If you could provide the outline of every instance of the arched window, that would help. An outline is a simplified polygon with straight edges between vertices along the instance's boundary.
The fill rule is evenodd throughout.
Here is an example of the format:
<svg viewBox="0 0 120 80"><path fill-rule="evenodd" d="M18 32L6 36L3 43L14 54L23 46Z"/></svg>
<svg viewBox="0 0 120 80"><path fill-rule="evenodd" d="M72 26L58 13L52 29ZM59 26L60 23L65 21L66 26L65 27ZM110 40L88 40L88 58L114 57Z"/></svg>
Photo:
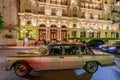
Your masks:
<svg viewBox="0 0 120 80"><path fill-rule="evenodd" d="M46 27L46 25L44 24L40 24L39 27Z"/></svg>
<svg viewBox="0 0 120 80"><path fill-rule="evenodd" d="M52 28L57 28L57 26L53 24L54 25L49 26Z"/></svg>
<svg viewBox="0 0 120 80"><path fill-rule="evenodd" d="M67 28L66 25L62 25L61 28Z"/></svg>
<svg viewBox="0 0 120 80"><path fill-rule="evenodd" d="M50 32L50 39L53 40L57 40L57 29L53 29L58 27L54 24L53 24L49 27L51 27Z"/></svg>
<svg viewBox="0 0 120 80"><path fill-rule="evenodd" d="M93 29L90 28L88 31L90 39L91 38L95 37L94 36L94 32Z"/></svg>
<svg viewBox="0 0 120 80"><path fill-rule="evenodd" d="M31 23L31 21L27 21L27 24L30 25Z"/></svg>

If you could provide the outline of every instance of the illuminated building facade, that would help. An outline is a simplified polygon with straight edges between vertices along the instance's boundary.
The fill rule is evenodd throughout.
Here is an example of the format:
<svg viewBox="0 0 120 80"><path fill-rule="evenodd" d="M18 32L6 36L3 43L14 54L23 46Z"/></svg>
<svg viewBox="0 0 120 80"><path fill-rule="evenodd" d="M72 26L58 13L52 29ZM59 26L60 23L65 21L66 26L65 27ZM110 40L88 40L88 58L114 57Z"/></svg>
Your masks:
<svg viewBox="0 0 120 80"><path fill-rule="evenodd" d="M117 36L120 38L120 1L117 1L113 6L112 4L111 11L111 16L109 16L109 19L113 21L113 26L119 25L118 26L117 30L118 32Z"/></svg>
<svg viewBox="0 0 120 80"><path fill-rule="evenodd" d="M11 1L11 11L11 13L13 9L12 8L15 8L15 11L11 18L15 19L16 19L15 23L17 23L16 25L18 26L16 27L17 33L17 39L22 39L27 36L30 39L41 40L45 40L49 41L54 39L61 40L67 40L70 38L116 38L119 32L118 26L120 25L116 24L113 24L113 20L109 19L111 15L111 9L113 5L117 2L114 0L8 0ZM14 5L13 4L13 3L18 3ZM7 2L5 0L3 1ZM13 16L16 16L15 18Z"/></svg>

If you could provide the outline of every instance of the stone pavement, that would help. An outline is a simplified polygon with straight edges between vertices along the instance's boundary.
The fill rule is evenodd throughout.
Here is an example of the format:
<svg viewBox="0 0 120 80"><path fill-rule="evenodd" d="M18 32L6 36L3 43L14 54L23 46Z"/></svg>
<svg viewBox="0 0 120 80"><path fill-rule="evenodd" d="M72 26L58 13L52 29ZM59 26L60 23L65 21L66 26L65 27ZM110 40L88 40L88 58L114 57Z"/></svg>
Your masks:
<svg viewBox="0 0 120 80"><path fill-rule="evenodd" d="M22 46L6 46L4 47L0 47L0 49L9 49L7 50L12 49L37 49L39 47L31 46L26 47Z"/></svg>

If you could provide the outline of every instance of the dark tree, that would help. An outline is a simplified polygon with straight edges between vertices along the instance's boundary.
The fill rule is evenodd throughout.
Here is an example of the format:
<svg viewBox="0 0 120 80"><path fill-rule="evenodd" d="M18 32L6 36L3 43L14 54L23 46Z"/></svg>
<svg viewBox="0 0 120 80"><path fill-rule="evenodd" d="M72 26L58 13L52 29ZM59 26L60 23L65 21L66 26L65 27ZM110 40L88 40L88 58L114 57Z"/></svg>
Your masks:
<svg viewBox="0 0 120 80"><path fill-rule="evenodd" d="M4 24L3 17L1 16L1 12L0 15L0 32L2 32L3 28L3 22Z"/></svg>

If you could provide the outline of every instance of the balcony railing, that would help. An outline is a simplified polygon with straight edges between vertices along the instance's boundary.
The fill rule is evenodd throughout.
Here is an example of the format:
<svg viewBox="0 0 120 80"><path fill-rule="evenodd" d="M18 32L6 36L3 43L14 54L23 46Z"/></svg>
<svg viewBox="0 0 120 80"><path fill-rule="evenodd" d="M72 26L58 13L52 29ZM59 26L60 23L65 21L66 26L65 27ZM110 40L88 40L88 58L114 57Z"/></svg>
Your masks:
<svg viewBox="0 0 120 80"><path fill-rule="evenodd" d="M85 18L85 16L81 16L81 18Z"/></svg>
<svg viewBox="0 0 120 80"><path fill-rule="evenodd" d="M25 12L31 13L32 11L28 9L25 9Z"/></svg>
<svg viewBox="0 0 120 80"><path fill-rule="evenodd" d="M90 19L94 19L94 17L92 16L90 16Z"/></svg>
<svg viewBox="0 0 120 80"><path fill-rule="evenodd" d="M62 16L68 16L68 14L62 14Z"/></svg>
<svg viewBox="0 0 120 80"><path fill-rule="evenodd" d="M107 20L111 20L109 17Z"/></svg>
<svg viewBox="0 0 120 80"><path fill-rule="evenodd" d="M37 12L40 14L45 14L45 12Z"/></svg>
<svg viewBox="0 0 120 80"><path fill-rule="evenodd" d="M110 11L113 13L117 13L119 11L114 10Z"/></svg>
<svg viewBox="0 0 120 80"><path fill-rule="evenodd" d="M49 3L56 4L58 3L56 1L52 1Z"/></svg>
<svg viewBox="0 0 120 80"><path fill-rule="evenodd" d="M83 5L79 6L82 8L94 10L103 10L102 7L95 7L91 6L93 7Z"/></svg>
<svg viewBox="0 0 120 80"><path fill-rule="evenodd" d="M104 18L98 18L98 20L104 20Z"/></svg>
<svg viewBox="0 0 120 80"><path fill-rule="evenodd" d="M73 14L73 17L78 17L77 14Z"/></svg>
<svg viewBox="0 0 120 80"><path fill-rule="evenodd" d="M56 13L52 13L50 14L56 16Z"/></svg>

